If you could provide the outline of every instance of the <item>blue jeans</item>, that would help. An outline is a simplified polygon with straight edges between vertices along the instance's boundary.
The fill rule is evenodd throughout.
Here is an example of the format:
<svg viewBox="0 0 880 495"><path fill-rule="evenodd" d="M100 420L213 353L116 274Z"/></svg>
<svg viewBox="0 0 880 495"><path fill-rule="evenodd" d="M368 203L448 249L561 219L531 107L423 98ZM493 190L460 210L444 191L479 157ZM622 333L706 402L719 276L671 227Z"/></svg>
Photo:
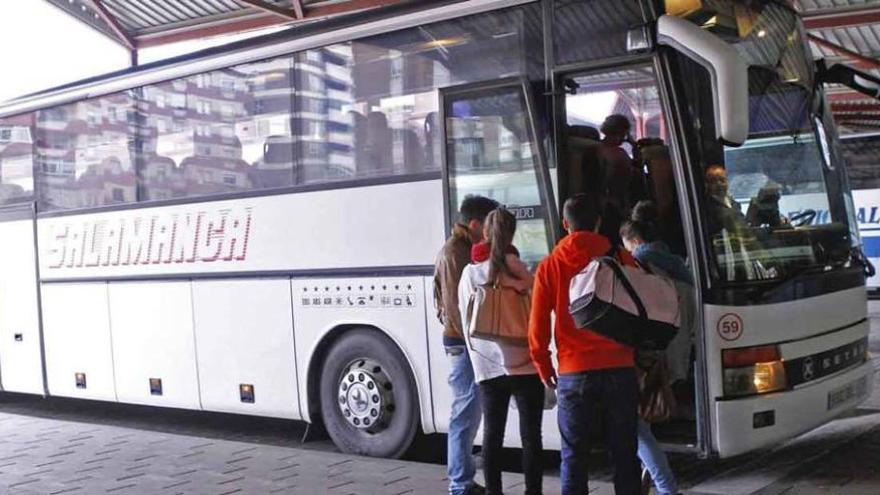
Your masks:
<svg viewBox="0 0 880 495"><path fill-rule="evenodd" d="M637 454L637 426L638 386L634 368L618 368L589 371L560 375L558 381L558 420L561 437L561 470L560 475L563 495L588 495L588 465L591 446L590 439L594 433L601 431L612 462L614 487L616 495L640 495L640 472Z"/></svg>
<svg viewBox="0 0 880 495"><path fill-rule="evenodd" d="M481 409L478 388L475 382L473 369L466 347L462 346L446 346L446 353L450 367L448 381L452 394L452 401L447 444L447 473L449 480L449 491L451 495L462 495L466 493L474 481L476 466L472 455L474 440L481 421Z"/></svg>
<svg viewBox="0 0 880 495"><path fill-rule="evenodd" d="M640 418L638 421L638 456L642 463L648 471L658 492L662 495L673 495L678 493L677 483L670 467L666 456L652 432L649 424Z"/></svg>

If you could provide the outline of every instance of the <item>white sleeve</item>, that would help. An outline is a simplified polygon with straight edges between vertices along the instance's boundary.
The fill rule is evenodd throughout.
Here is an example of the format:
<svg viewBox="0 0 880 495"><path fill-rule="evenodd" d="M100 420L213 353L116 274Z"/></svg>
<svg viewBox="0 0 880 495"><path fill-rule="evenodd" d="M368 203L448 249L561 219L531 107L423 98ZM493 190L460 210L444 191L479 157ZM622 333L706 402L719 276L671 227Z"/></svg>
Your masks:
<svg viewBox="0 0 880 495"><path fill-rule="evenodd" d="M475 289L474 288L472 273L472 265L469 264L465 267L460 280L458 291L458 301L462 323L461 328L464 337L468 334L469 324L468 306L472 295Z"/></svg>

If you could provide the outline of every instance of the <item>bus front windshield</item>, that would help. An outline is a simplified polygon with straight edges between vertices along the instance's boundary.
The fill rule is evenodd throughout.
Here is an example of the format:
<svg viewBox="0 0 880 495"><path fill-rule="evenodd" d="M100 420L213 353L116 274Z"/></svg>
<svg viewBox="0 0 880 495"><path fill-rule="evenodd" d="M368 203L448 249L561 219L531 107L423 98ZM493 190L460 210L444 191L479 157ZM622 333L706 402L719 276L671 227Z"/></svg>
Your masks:
<svg viewBox="0 0 880 495"><path fill-rule="evenodd" d="M745 5L741 2L711 2L717 10L717 20L729 14L730 22L713 28L718 35L733 45L749 66L749 137L741 147L725 146L708 134L708 126L696 126L700 136L700 175L703 182L705 226L714 276L722 285L789 280L803 273L825 271L849 264L851 244L844 172L833 152L833 130L823 125L821 92L815 89L813 67L797 14L785 5L772 2ZM708 121L705 109L712 95L695 86L697 82L686 84L686 92L693 92L703 122Z"/></svg>

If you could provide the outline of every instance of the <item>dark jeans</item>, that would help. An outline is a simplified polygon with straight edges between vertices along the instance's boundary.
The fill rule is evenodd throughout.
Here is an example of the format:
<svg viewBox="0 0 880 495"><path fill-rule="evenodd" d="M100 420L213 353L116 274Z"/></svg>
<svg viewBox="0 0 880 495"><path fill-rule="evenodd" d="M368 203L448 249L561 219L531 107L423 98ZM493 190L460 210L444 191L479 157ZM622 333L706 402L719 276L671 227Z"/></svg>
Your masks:
<svg viewBox="0 0 880 495"><path fill-rule="evenodd" d="M522 442L522 464L525 477L526 495L538 495L542 493L542 472L541 457L543 448L541 428L543 415L544 387L537 374L525 375L502 376L480 382L479 386L483 408L483 436L482 455L487 494L502 494L502 448L511 395L515 399L519 417L520 434Z"/></svg>
<svg viewBox="0 0 880 495"><path fill-rule="evenodd" d="M640 469L637 454L637 424L638 386L634 368L617 368L560 375L558 382L558 419L561 438L561 482L563 495L588 494L588 464L591 435L601 429L604 435L606 447L611 456L614 478L615 494L620 495L640 495Z"/></svg>

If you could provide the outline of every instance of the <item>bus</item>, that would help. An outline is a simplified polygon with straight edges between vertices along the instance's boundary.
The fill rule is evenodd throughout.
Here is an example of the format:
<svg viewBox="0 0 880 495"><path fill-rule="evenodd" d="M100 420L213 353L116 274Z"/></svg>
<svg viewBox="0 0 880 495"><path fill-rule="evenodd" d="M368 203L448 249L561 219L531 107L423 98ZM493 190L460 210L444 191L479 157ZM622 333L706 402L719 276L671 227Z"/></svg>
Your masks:
<svg viewBox="0 0 880 495"><path fill-rule="evenodd" d="M634 171L632 199L654 199L670 249L687 259L694 278L691 326L681 330L677 392L682 412L655 431L668 446L707 456L728 457L778 443L815 427L858 405L871 390L864 256L837 132L821 84L830 77L812 61L799 17L786 2L610 0L442 0L401 5L309 25L74 83L13 100L0 107L0 385L8 392L284 418L321 424L341 451L381 457L401 457L418 433L446 432L449 418L448 367L432 297L433 263L465 195L486 194L515 211L520 222L515 243L527 265L534 267L561 237L560 204L573 193L594 191L607 149L599 130L607 115L624 115L631 123L631 138L623 147ZM560 448L555 410L544 415L546 448ZM706 170L720 166L727 180L708 184ZM519 446L517 428L510 424L506 442Z"/></svg>
<svg viewBox="0 0 880 495"><path fill-rule="evenodd" d="M864 132L841 135L842 151L847 161L847 168L852 188L860 234L864 245L864 252L869 261L876 266L880 266L880 190L877 171L878 159L877 149L880 144L880 133L874 132ZM869 297L876 297L880 292L880 276L875 275L867 279L867 286L869 293Z"/></svg>

